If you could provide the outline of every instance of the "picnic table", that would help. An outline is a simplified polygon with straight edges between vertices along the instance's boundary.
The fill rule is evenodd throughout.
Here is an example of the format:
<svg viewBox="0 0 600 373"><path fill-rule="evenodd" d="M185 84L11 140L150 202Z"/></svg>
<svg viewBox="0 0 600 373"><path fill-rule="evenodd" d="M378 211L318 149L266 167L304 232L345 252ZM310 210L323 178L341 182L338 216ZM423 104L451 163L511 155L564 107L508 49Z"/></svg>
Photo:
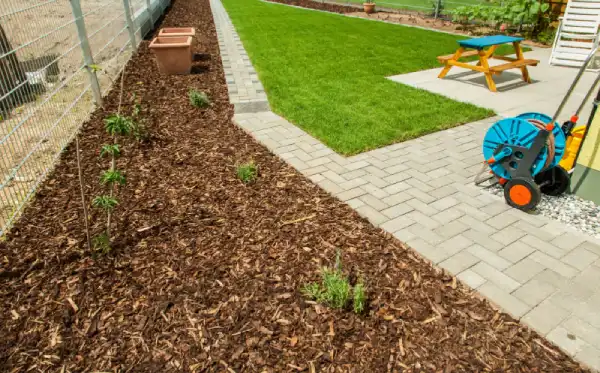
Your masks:
<svg viewBox="0 0 600 373"><path fill-rule="evenodd" d="M454 54L437 57L439 62L445 65L438 77L440 79L444 78L453 66L456 66L484 73L487 85L490 91L496 92L496 86L492 75L499 75L503 72L510 69L520 69L524 82L531 83L527 66L535 66L540 62L537 60L524 58L520 43L524 38L501 35L489 36L458 41L459 47ZM499 45L512 43L516 54L516 58L497 55L493 55ZM459 61L459 59L471 56L479 56L479 62L475 65ZM488 63L489 59L496 59L506 61L506 63L490 67Z"/></svg>

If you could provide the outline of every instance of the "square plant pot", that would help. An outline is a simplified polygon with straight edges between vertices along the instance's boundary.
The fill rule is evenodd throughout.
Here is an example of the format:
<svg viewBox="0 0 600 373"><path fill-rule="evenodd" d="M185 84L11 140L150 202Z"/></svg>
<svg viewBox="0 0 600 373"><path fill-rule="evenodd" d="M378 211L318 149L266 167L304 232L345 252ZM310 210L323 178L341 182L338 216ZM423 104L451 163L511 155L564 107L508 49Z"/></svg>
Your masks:
<svg viewBox="0 0 600 373"><path fill-rule="evenodd" d="M192 40L192 36L181 36L179 37L157 37L151 42L149 47L153 52L155 54L159 69L161 72L172 75L175 74L184 75L190 73L192 64L192 52L191 48Z"/></svg>
<svg viewBox="0 0 600 373"><path fill-rule="evenodd" d="M179 28L162 28L159 32L158 37L173 37L188 36L195 37L195 28L191 27L181 27Z"/></svg>

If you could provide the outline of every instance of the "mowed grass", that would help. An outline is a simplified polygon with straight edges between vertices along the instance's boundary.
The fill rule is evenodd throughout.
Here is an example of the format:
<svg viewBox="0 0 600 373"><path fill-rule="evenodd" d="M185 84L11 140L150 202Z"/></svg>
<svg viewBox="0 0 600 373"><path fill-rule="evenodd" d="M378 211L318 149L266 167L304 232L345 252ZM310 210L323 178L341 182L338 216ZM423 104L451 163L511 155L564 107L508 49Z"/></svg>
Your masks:
<svg viewBox="0 0 600 373"><path fill-rule="evenodd" d="M223 0L224 4L263 83L273 110L319 139L340 154L351 155L491 116L492 111L390 81L386 76L439 67L435 56L452 53L457 47L457 36L424 30L296 8L253 0Z"/></svg>

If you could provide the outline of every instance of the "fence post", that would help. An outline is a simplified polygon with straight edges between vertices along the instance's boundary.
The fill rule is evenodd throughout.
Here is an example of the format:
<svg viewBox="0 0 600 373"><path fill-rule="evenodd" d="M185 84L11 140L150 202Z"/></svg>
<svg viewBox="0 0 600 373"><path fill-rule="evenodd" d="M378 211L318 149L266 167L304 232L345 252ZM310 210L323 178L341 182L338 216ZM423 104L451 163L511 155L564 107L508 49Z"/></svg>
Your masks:
<svg viewBox="0 0 600 373"><path fill-rule="evenodd" d="M151 26L150 30L152 30L154 28L155 24L154 13L152 10L151 4L151 0L146 0L147 9L149 16L150 22L151 20Z"/></svg>
<svg viewBox="0 0 600 373"><path fill-rule="evenodd" d="M137 53L137 44L136 40L134 24L131 15L131 11L130 4L129 0L123 0L123 3L125 11L125 17L127 22L127 26L130 38L130 41L133 51L134 54Z"/></svg>
<svg viewBox="0 0 600 373"><path fill-rule="evenodd" d="M95 103L99 106L102 106L102 96L98 79L96 74L92 52L90 47L84 20L80 4L80 0L70 0L71 7L76 26L85 65L90 81Z"/></svg>
<svg viewBox="0 0 600 373"><path fill-rule="evenodd" d="M439 12L441 5L441 1L443 0L437 0L436 3L434 17L436 20L439 16Z"/></svg>

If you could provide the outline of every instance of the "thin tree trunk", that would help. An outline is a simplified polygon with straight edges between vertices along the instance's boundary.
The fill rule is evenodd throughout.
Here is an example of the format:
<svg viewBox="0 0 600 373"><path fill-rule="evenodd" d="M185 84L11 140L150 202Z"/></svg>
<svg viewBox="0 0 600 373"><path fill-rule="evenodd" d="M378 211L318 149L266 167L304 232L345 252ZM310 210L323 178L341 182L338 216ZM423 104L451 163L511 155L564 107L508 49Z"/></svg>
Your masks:
<svg viewBox="0 0 600 373"><path fill-rule="evenodd" d="M28 79L17 57L15 52L11 52L13 48L1 24L0 25L0 56L5 56L0 58L0 96L4 96ZM19 88L14 92L8 95L0 104L0 110L10 111L13 108L25 103L20 101L18 91L23 91L27 92L28 82ZM23 94L24 98L28 99L27 94Z"/></svg>

